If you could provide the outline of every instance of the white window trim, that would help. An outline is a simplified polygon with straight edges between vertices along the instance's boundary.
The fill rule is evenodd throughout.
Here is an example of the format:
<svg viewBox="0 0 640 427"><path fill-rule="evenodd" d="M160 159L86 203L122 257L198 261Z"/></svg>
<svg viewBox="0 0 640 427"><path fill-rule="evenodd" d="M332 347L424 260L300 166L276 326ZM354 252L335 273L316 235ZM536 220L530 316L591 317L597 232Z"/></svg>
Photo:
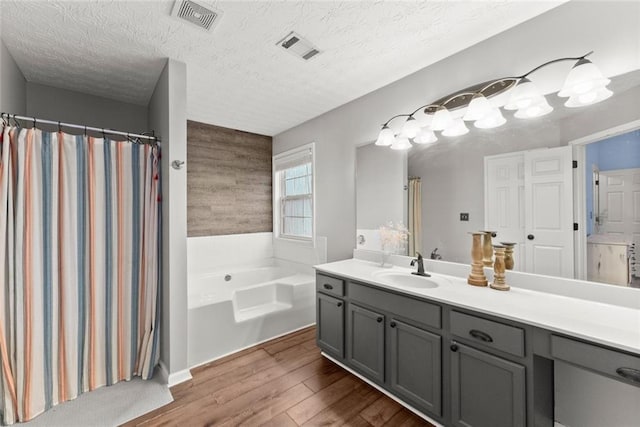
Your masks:
<svg viewBox="0 0 640 427"><path fill-rule="evenodd" d="M290 242L306 246L316 247L316 171L315 148L315 143L312 142L278 154L272 157L272 175L273 189L272 193L273 227L273 236L274 240ZM277 160L301 153L307 151L311 151L311 162L312 169L311 173L312 183L312 234L310 238L281 235L281 212L280 196L281 192L280 183L276 175L276 166Z"/></svg>

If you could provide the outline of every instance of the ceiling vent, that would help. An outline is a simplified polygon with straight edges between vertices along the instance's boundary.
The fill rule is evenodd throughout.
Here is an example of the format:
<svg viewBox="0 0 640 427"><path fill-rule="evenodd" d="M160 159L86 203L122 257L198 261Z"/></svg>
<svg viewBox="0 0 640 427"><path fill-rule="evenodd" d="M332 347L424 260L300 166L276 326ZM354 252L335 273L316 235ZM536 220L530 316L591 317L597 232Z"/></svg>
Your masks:
<svg viewBox="0 0 640 427"><path fill-rule="evenodd" d="M304 60L308 60L318 55L321 52L307 40L295 32L290 32L289 34L277 43L277 45L296 56Z"/></svg>
<svg viewBox="0 0 640 427"><path fill-rule="evenodd" d="M206 7L191 0L176 0L171 15L175 17L183 19L207 31L212 31L222 16L222 12L213 8Z"/></svg>

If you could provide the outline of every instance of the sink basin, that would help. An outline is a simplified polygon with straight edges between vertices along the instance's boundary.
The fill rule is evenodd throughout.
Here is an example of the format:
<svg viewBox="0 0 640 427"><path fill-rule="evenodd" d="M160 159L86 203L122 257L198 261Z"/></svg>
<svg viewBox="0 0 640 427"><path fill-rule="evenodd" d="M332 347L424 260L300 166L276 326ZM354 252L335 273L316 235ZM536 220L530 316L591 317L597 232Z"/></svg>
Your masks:
<svg viewBox="0 0 640 427"><path fill-rule="evenodd" d="M402 287L424 289L435 288L439 286L438 283L430 278L394 271L378 271L373 273L373 276L384 282Z"/></svg>

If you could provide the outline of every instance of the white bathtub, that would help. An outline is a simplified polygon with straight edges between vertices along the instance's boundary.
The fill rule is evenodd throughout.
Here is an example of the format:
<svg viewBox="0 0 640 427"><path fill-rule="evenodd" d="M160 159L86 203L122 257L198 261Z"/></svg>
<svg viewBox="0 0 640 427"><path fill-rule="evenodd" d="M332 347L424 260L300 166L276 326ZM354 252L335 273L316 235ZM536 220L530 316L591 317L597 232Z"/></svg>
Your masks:
<svg viewBox="0 0 640 427"><path fill-rule="evenodd" d="M315 320L315 278L307 274L301 274L286 268L272 265L261 267L241 269L231 268L211 273L190 276L188 286L188 332L188 361L191 368L258 343L312 324Z"/></svg>

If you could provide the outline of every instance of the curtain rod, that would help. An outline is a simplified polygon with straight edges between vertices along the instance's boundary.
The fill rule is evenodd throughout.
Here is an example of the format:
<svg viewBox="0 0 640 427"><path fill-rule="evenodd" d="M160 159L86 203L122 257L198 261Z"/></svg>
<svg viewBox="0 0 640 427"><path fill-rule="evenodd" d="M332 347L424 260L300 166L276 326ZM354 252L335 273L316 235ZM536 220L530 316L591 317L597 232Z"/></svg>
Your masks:
<svg viewBox="0 0 640 427"><path fill-rule="evenodd" d="M121 135L130 138L147 139L153 142L160 142L160 139L156 136L132 133L125 132L107 129L67 123L42 119L37 118L5 113L1 113L2 118L7 120L12 119L33 122L34 128L37 123L46 124L57 125L59 129L63 127L84 130L85 134L89 131L101 133L104 135L108 134L113 135Z"/></svg>

